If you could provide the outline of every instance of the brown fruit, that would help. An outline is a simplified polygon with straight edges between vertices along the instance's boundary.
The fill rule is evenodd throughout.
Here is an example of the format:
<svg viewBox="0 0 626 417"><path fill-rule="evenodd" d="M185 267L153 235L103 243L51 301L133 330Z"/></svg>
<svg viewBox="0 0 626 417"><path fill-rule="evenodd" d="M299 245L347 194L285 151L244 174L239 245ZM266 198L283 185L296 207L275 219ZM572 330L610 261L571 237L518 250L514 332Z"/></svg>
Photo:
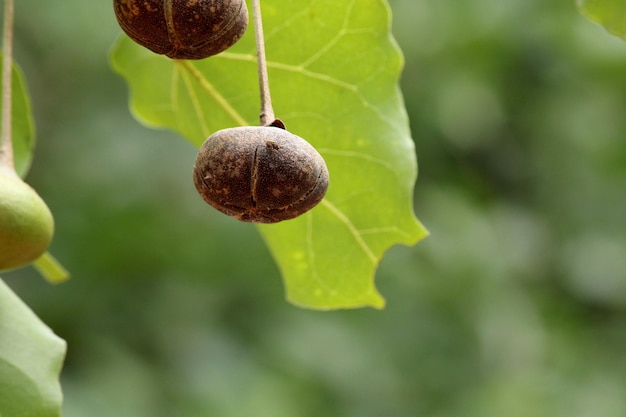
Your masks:
<svg viewBox="0 0 626 417"><path fill-rule="evenodd" d="M310 210L322 200L327 190L329 177L326 165L320 154L305 140L278 127L237 127L218 131L209 137L200 148L194 167L194 183L199 193L207 203L222 212L245 222L264 223L273 223L294 218Z"/></svg>
<svg viewBox="0 0 626 417"><path fill-rule="evenodd" d="M136 42L154 52L176 59L202 59L222 52L238 41L246 30L248 23L248 14L245 0L114 0L114 11L121 28Z"/></svg>

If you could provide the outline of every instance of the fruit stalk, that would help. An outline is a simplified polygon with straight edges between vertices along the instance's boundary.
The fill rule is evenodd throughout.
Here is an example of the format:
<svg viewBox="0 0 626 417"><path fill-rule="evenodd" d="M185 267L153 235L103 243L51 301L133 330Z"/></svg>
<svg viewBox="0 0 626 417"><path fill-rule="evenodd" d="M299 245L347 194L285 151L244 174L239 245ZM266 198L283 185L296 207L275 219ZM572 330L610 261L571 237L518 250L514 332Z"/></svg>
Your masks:
<svg viewBox="0 0 626 417"><path fill-rule="evenodd" d="M270 91L266 57L265 52L265 46L260 0L252 0L252 7L254 26L257 54L258 74L259 80L261 105L260 116L260 122L261 126L268 126L275 121L275 116L272 104Z"/></svg>
<svg viewBox="0 0 626 417"><path fill-rule="evenodd" d="M13 155L12 132L12 54L14 14L14 0L5 0L3 30L3 51L2 74L2 115L1 113L2 129L0 139L0 170L5 170L15 175Z"/></svg>

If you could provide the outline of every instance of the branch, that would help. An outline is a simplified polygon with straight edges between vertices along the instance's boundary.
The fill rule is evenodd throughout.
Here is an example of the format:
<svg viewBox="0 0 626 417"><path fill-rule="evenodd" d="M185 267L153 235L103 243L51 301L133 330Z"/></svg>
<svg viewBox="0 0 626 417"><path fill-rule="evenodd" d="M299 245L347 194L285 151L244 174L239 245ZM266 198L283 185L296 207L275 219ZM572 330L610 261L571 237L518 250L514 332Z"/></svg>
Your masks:
<svg viewBox="0 0 626 417"><path fill-rule="evenodd" d="M0 139L0 167L14 172L13 144L12 142L12 54L14 15L14 0L5 0L3 31L3 51L2 74L2 111L1 115L2 129Z"/></svg>

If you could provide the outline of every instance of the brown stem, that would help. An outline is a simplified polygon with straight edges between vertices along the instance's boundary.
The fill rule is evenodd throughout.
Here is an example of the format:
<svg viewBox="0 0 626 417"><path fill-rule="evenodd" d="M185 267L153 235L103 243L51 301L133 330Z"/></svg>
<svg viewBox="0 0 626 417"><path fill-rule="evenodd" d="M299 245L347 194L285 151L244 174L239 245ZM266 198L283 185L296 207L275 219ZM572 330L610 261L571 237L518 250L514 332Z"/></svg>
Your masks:
<svg viewBox="0 0 626 417"><path fill-rule="evenodd" d="M265 47L260 0L252 0L252 5L256 44L257 54L258 74L259 80L261 104L260 119L261 126L267 126L271 124L275 121L275 116L272 105L265 52Z"/></svg>
<svg viewBox="0 0 626 417"><path fill-rule="evenodd" d="M12 53L14 14L14 0L5 0L3 31L3 49L2 72L2 111L1 115L2 129L0 139L0 168L9 171L14 172L14 165L12 135Z"/></svg>

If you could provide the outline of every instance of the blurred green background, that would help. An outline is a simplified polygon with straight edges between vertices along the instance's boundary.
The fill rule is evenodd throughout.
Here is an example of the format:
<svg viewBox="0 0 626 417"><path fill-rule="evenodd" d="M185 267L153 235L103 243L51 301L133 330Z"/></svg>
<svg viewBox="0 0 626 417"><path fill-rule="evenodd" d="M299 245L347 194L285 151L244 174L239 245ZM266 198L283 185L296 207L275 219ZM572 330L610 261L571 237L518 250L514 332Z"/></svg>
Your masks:
<svg viewBox="0 0 626 417"><path fill-rule="evenodd" d="M626 45L577 13L574 1L512 0L392 0L394 33L407 58L402 83L421 166L414 202L418 215L432 235L414 248L394 247L381 264L376 280L389 305L384 311L361 310L324 313L301 310L285 303L279 274L255 228L215 213L195 194L190 175L196 149L173 133L145 129L127 111L128 90L108 66L108 52L119 31L110 1L63 1L19 0L16 8L16 58L24 68L33 98L39 141L29 180L54 211L57 229L52 251L71 271L74 279L56 288L45 283L31 267L4 275L10 286L70 345L62 379L65 395L64 417L336 416L489 417L622 417L626 415L626 121Z"/></svg>

